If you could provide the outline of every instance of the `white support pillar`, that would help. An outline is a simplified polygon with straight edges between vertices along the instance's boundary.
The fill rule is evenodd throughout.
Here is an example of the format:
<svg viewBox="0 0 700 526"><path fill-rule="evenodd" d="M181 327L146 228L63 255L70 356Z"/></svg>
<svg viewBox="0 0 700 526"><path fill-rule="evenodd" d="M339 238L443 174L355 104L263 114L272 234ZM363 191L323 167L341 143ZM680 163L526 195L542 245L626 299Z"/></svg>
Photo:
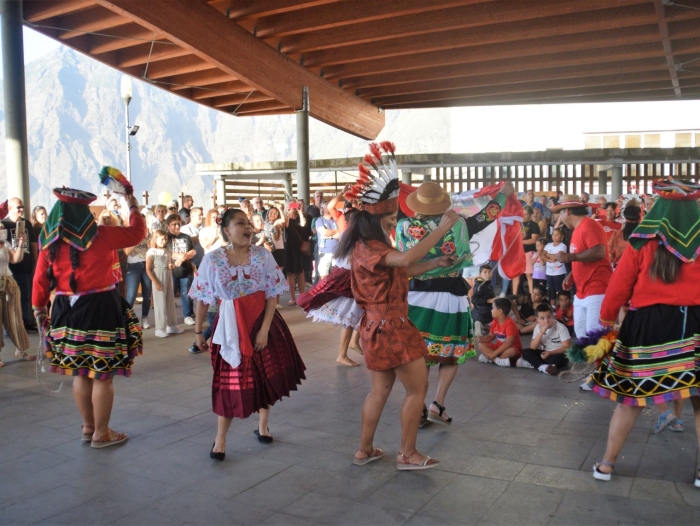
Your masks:
<svg viewBox="0 0 700 526"><path fill-rule="evenodd" d="M608 177L607 170L599 170L598 173L598 181L599 189L598 193L602 195L607 195ZM614 195L612 199L617 199Z"/></svg>
<svg viewBox="0 0 700 526"><path fill-rule="evenodd" d="M217 201L217 206L225 206L229 203L226 202L226 192L225 177L227 176L221 175L217 175L215 180Z"/></svg>
<svg viewBox="0 0 700 526"><path fill-rule="evenodd" d="M297 150L297 197L304 200L305 205L310 205L309 197L310 191L309 158L309 107L308 88L304 85L302 98L303 104L302 109L296 112Z"/></svg>
<svg viewBox="0 0 700 526"><path fill-rule="evenodd" d="M612 199L615 200L621 195L623 191L622 170L622 166L617 165L612 167L611 171L612 185L611 191L612 195Z"/></svg>
<svg viewBox="0 0 700 526"><path fill-rule="evenodd" d="M402 169L401 172L402 183L410 185L412 181L412 171L407 169Z"/></svg>
<svg viewBox="0 0 700 526"><path fill-rule="evenodd" d="M292 183L291 174L285 174L284 184L285 190L285 202L287 198L288 197L293 197L293 187Z"/></svg>
<svg viewBox="0 0 700 526"><path fill-rule="evenodd" d="M0 0L1 18L3 77L3 85L6 139L5 144L7 182L7 198L19 197L25 206L26 218L31 210L28 163L26 109L23 40L23 25L22 2L15 0Z"/></svg>

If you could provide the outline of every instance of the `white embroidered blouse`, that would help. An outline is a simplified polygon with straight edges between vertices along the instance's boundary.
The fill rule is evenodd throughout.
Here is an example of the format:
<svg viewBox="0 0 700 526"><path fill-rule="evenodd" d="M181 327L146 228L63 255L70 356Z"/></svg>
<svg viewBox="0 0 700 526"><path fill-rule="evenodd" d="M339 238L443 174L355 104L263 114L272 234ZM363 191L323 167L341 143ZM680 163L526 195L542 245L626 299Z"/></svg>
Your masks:
<svg viewBox="0 0 700 526"><path fill-rule="evenodd" d="M247 263L240 266L230 266L224 247L205 254L189 292L189 297L209 305L215 304L219 300L230 300L264 290L266 299L273 297L281 296L289 287L282 272L276 263L271 253L263 247L251 246Z"/></svg>

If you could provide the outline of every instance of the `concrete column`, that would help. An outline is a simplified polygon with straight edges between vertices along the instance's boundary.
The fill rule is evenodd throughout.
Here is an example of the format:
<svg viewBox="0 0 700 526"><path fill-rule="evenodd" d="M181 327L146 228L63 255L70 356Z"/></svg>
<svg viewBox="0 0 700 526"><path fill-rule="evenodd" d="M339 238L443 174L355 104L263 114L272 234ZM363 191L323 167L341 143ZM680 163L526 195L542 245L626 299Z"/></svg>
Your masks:
<svg viewBox="0 0 700 526"><path fill-rule="evenodd" d="M286 196L287 195L291 197L293 196L293 186L291 176L291 174L285 174L284 184ZM285 199L286 201L286 197L285 195Z"/></svg>
<svg viewBox="0 0 700 526"><path fill-rule="evenodd" d="M303 89L303 105L302 109L296 112L297 150L297 197L304 200L307 206L310 202L309 200L310 188L309 161L309 110L308 89L305 85Z"/></svg>
<svg viewBox="0 0 700 526"><path fill-rule="evenodd" d="M412 181L412 171L410 170L406 170L402 169L401 172L401 179L404 184L406 184L410 185Z"/></svg>
<svg viewBox="0 0 700 526"><path fill-rule="evenodd" d="M423 170L423 182L427 182L432 181L432 169L430 168Z"/></svg>
<svg viewBox="0 0 700 526"><path fill-rule="evenodd" d="M611 188L612 199L615 200L621 195L623 191L622 170L622 166L613 166L611 170L612 183Z"/></svg>
<svg viewBox="0 0 700 526"><path fill-rule="evenodd" d="M225 176L221 175L217 175L215 182L216 185L217 203L218 206L223 206L227 205L226 199Z"/></svg>
<svg viewBox="0 0 700 526"><path fill-rule="evenodd" d="M15 0L0 0L2 41L3 83L6 138L5 143L6 154L7 198L18 197L23 201L25 208L25 217L28 218L31 210L28 163L25 84L24 67L22 2Z"/></svg>
<svg viewBox="0 0 700 526"><path fill-rule="evenodd" d="M601 170L598 172L599 194L607 194L608 179L607 174L607 170ZM612 198L615 199L615 196Z"/></svg>

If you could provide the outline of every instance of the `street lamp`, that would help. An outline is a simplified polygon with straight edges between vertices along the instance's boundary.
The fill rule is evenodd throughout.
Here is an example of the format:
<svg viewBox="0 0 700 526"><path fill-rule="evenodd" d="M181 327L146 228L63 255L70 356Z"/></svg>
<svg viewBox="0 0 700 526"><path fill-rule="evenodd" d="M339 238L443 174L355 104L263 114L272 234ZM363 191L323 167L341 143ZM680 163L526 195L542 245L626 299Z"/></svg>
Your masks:
<svg viewBox="0 0 700 526"><path fill-rule="evenodd" d="M131 77L124 74L121 78L121 97L125 104L126 126L126 137L127 159L127 169L126 176L129 181L131 181L130 141L130 137L135 136L140 126L130 126L129 119L129 104L132 99L133 92L132 87Z"/></svg>

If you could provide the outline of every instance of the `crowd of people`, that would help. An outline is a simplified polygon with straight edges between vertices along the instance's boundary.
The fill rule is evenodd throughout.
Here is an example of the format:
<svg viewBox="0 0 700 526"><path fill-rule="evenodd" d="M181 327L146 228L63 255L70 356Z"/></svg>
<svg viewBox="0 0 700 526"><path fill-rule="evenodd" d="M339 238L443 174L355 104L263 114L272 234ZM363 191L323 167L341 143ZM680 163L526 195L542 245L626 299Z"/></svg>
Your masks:
<svg viewBox="0 0 700 526"><path fill-rule="evenodd" d="M568 367L566 352L573 341L612 326L618 332L613 347L581 386L620 403L612 418L606 456L594 466L594 478L609 481L617 456L642 407L658 404L663 410L654 429L682 431L682 400L691 397L700 428L700 376L694 361L700 345L700 303L692 285L700 277L696 260L700 252L698 186L670 179L654 185L659 197L590 201L589 195L538 195L530 189L521 196L524 273L509 280L499 273L500 260L481 265L477 278L465 278L464 270L472 265L470 239L488 226L517 194L510 182L502 186L480 212L468 217L453 212L450 196L433 181L406 191L405 209L400 210L398 195L403 190L396 176L393 145L384 142L360 168L361 179L327 201L319 191L307 207L302 200L266 204L261 197L239 200L238 206L203 210L190 197L141 210L134 198L108 200L98 215L87 207L97 196L77 190L55 189L58 201L51 211L36 206L27 224L21 200L10 198L0 230L0 290L3 327L20 357L30 361L28 332L41 331L51 371L73 376L74 399L83 419L81 438L97 449L125 442L127 434L109 429L115 375L130 376L134 359L142 352L142 330L154 329L156 338L184 333L177 320L194 327L195 341L188 347L191 353L211 352L213 408L219 423L210 456L217 461L225 458L227 432L233 420L258 413L257 440L270 443L270 407L299 387L306 369L280 310L298 305L315 321L342 325L337 362L345 366L359 366L347 353L355 348L371 373L371 387L362 409L361 439L352 463L363 466L385 456L373 441L379 418L397 378L406 392L401 411L401 441L396 459L399 470L429 469L440 463L417 450L417 429L430 423L451 426L447 397L460 365L470 358L504 367L532 368L551 376ZM433 365L439 369L434 398L427 400L429 370ZM141 316L133 312L140 292ZM286 307L279 300L287 290L290 298Z"/></svg>

